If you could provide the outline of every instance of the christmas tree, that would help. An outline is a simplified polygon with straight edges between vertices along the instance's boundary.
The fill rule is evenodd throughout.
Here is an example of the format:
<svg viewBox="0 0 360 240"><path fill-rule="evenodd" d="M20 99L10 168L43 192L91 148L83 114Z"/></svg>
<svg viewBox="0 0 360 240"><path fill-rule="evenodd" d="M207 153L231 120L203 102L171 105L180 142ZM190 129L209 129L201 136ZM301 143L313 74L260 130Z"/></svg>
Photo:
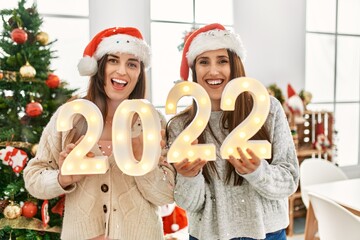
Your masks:
<svg viewBox="0 0 360 240"><path fill-rule="evenodd" d="M59 197L55 199L41 200L31 197L24 187L22 172L28 160L34 157L40 137L44 128L57 108L71 97L75 90L67 89L65 83L60 81L59 77L53 74L54 70L50 68L51 60L55 58L56 51L50 49L54 41L49 42L49 35L41 30L42 20L37 11L36 4L28 8L24 8L25 0L19 0L17 9L4 9L0 11L3 24L3 31L0 38L0 239L60 239L60 229L62 218L64 197Z"/></svg>

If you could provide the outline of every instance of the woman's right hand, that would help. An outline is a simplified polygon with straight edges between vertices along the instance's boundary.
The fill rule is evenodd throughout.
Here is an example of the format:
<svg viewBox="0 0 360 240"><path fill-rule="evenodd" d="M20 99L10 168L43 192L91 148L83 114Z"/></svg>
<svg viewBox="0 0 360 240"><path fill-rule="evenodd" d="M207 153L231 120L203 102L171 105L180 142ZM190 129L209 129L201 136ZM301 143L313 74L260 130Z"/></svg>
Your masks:
<svg viewBox="0 0 360 240"><path fill-rule="evenodd" d="M207 162L206 160L201 160L203 159L198 158L193 161L189 162L190 161L186 158L180 162L174 163L174 166L177 172L183 176L188 177L194 177L198 175L200 171Z"/></svg>
<svg viewBox="0 0 360 240"><path fill-rule="evenodd" d="M59 159L59 170L58 181L62 188L64 189L70 185L79 181L85 177L87 175L64 175L61 173L61 169L65 159L68 155L83 138L83 136L74 144L75 143L68 144L62 152L60 152ZM87 156L90 155L89 157L91 157L92 154L93 156L93 153L88 153Z"/></svg>
<svg viewBox="0 0 360 240"><path fill-rule="evenodd" d="M173 164L177 172L183 176L188 177L194 177L198 175L200 171L207 162L206 160L201 160L203 159L198 158L193 161L190 162L187 158L179 162ZM195 140L192 144L193 145L197 144L199 140Z"/></svg>

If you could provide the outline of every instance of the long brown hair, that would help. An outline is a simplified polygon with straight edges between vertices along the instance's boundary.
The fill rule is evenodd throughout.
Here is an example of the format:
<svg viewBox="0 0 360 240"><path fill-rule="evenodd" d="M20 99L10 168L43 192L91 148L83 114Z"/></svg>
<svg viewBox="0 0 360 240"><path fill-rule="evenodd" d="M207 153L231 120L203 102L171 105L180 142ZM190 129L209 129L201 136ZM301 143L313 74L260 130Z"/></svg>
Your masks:
<svg viewBox="0 0 360 240"><path fill-rule="evenodd" d="M235 111L223 111L222 115L221 120L222 127L230 132L240 124L250 113L253 107L253 100L251 96L248 92L244 92L238 96L235 105ZM246 76L244 68L242 63L240 59L236 54L229 50L227 50L229 56L230 70L230 79ZM178 117L182 116L186 116L185 125L186 127L193 120L197 111L197 106L194 100L193 104L179 115L175 116L167 123L167 129L172 120ZM243 177L239 175L235 172L235 168L227 161L227 171L225 181L229 185L232 175L234 180L233 183L234 186L241 185L243 181ZM217 171L215 163L212 161L208 161L204 167L202 173L204 176L206 182L210 183L211 179L214 174L219 177L218 171ZM268 132L263 125L260 130L250 139L255 140L266 140L271 141ZM195 64L196 60L195 58L192 68L192 76L193 82L197 82L197 77L195 69ZM198 138L199 143L206 143L205 133L203 131ZM214 137L215 136L209 124L204 128L209 130ZM220 146L221 143L217 140Z"/></svg>

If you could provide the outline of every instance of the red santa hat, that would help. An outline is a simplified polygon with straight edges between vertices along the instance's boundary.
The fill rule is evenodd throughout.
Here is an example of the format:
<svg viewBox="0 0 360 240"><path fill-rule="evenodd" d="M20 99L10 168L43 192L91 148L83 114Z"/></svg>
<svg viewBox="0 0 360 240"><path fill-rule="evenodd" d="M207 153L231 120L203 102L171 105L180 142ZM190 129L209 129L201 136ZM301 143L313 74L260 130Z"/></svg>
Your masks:
<svg viewBox="0 0 360 240"><path fill-rule="evenodd" d="M189 73L189 69L192 65L197 56L207 51L221 49L228 49L238 55L243 62L245 59L246 53L239 35L228 31L223 25L216 23L210 24L198 29L191 33L189 37L187 37L184 45L181 64L180 71L180 76L182 80L188 80Z"/></svg>
<svg viewBox="0 0 360 240"><path fill-rule="evenodd" d="M77 67L79 72L81 76L92 76L96 74L98 68L97 61L101 58L106 54L111 53L115 53L119 52L124 53L133 54L141 60L144 64L147 69L150 65L150 60L151 52L150 48L143 38L142 35L138 29L130 27L112 27L104 30L98 33L89 43L85 49L83 54L83 58L79 62Z"/></svg>

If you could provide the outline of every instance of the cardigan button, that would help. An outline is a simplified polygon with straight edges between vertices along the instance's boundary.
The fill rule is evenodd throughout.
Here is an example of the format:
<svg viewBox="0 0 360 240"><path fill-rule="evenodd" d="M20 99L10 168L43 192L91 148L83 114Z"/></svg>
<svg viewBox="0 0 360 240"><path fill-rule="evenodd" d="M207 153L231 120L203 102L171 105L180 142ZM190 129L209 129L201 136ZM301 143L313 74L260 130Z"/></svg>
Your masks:
<svg viewBox="0 0 360 240"><path fill-rule="evenodd" d="M103 205L103 209L104 213L107 213L107 206L105 205Z"/></svg>
<svg viewBox="0 0 360 240"><path fill-rule="evenodd" d="M106 193L107 192L109 188L108 185L104 184L102 184L101 187L102 192Z"/></svg>

